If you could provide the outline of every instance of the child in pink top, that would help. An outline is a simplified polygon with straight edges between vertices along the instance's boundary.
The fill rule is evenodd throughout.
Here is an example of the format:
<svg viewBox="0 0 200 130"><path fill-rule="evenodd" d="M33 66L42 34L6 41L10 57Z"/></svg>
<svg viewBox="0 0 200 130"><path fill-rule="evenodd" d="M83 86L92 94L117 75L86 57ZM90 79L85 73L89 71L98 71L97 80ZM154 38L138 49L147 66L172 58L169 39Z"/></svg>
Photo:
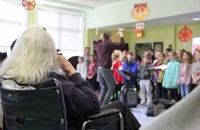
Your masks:
<svg viewBox="0 0 200 130"><path fill-rule="evenodd" d="M191 77L192 79L191 74L192 58L192 54L189 52L186 51L184 52L183 53L182 59L179 71L178 84L180 87L181 93L181 97L183 98L190 92L191 84Z"/></svg>

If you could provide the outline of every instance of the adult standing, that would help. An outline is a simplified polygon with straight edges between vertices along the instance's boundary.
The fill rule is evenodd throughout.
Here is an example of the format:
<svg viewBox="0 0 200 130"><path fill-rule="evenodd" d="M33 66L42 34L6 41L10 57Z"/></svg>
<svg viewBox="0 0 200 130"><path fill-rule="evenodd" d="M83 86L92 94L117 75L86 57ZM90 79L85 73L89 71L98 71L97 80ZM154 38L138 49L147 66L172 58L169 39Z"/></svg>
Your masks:
<svg viewBox="0 0 200 130"><path fill-rule="evenodd" d="M89 59L90 55L90 47L85 47L83 56L84 58L84 62L88 65L90 61L90 57Z"/></svg>
<svg viewBox="0 0 200 130"><path fill-rule="evenodd" d="M111 33L109 32L105 32L101 35L100 39L96 42L94 46L94 50L96 51L98 59L97 58L98 67L98 71L99 81L101 85L100 99L100 103L101 105L105 105L109 103L111 97L115 89L115 80L111 70L112 63L111 56L112 52L116 49L120 49L125 46L125 41L123 37L123 34L120 30L117 34L120 38L120 44L114 43L111 40Z"/></svg>

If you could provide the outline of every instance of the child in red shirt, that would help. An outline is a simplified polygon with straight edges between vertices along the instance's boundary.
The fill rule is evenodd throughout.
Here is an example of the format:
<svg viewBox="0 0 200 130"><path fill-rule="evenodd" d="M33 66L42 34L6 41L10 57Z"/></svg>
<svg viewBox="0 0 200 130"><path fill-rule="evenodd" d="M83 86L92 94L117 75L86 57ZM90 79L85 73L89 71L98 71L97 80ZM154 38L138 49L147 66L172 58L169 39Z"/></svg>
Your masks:
<svg viewBox="0 0 200 130"><path fill-rule="evenodd" d="M125 56L121 54L119 58L116 56L117 57L114 56L112 57L113 61L112 68L112 72L114 76L116 82L116 86L115 91L113 95L113 100L117 100L119 96L118 93L118 91L122 90L121 89L123 77L118 73L117 74L116 70L121 70L122 68L122 64L125 60L126 57Z"/></svg>
<svg viewBox="0 0 200 130"><path fill-rule="evenodd" d="M97 80L97 72L96 74L97 67L97 63L96 63L94 55L90 55L89 58L90 62L89 60L88 69L88 77L87 78L89 82L96 92L99 88L99 86Z"/></svg>

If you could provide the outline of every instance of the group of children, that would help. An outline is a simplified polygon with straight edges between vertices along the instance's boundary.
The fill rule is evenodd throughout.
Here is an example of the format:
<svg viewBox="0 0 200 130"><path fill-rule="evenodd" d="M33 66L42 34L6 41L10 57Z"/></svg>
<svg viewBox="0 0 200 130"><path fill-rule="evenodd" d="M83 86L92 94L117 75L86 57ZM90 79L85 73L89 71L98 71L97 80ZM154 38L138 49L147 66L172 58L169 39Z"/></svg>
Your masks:
<svg viewBox="0 0 200 130"><path fill-rule="evenodd" d="M193 57L190 52L184 50L180 50L176 52L169 49L166 49L165 55L162 51L157 51L153 54L148 51L145 51L143 57L139 61L135 54L130 52L124 51L120 53L118 51L114 51L112 55L112 65L111 69L115 78L116 84L116 88L114 93L113 98L118 98L118 91L120 91L122 85L135 85L135 86L139 85L140 91L140 99L141 97L140 105L151 105L153 96L155 93L155 99L161 99L159 98L169 99L173 99L177 101L180 99L179 93L182 99L196 86L200 83L200 50L196 49ZM78 59L79 63L77 66L77 71L80 72L83 78L88 80L95 89L98 90L96 81L97 77L97 64L94 55L90 55L87 47L83 56L87 58L79 57ZM117 72L117 70L123 70L128 73L124 76ZM158 67L166 64L166 68L160 68Z"/></svg>
<svg viewBox="0 0 200 130"><path fill-rule="evenodd" d="M196 86L200 83L200 50L196 49L193 57L190 52L184 50L180 50L176 52L166 48L166 54L160 51L156 51L153 56L149 51L145 51L143 56L140 61L136 60L135 54L131 53L127 53L126 60L121 64L122 70L126 70L137 76L133 76L133 78L128 76L125 79L123 76L123 80L122 84L126 84L128 78L131 85L136 85L134 81L137 80L139 84L140 88L140 99L141 97L140 105L151 105L153 96L155 93L155 99L161 99L159 98L169 99L173 99L177 101L181 98L183 98ZM165 68L159 67L165 65ZM155 86L155 92L154 88Z"/></svg>

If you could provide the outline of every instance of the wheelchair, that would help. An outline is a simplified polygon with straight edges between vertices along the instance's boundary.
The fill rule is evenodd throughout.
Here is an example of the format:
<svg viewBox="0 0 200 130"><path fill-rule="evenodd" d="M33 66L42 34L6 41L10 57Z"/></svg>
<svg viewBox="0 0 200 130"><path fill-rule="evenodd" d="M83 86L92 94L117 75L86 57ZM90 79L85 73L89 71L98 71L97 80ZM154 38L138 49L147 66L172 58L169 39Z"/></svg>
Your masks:
<svg viewBox="0 0 200 130"><path fill-rule="evenodd" d="M67 130L67 123L66 114L67 114L64 101L64 98L61 85L59 81L53 78L50 78L31 86L35 88L34 90L13 90L7 89L1 86L1 102L3 110L4 117L3 126L3 130ZM87 117L87 119L82 126L82 130L124 130L123 126L123 119L121 114L118 109L109 109L102 111L98 114ZM109 118L113 118L110 121Z"/></svg>

